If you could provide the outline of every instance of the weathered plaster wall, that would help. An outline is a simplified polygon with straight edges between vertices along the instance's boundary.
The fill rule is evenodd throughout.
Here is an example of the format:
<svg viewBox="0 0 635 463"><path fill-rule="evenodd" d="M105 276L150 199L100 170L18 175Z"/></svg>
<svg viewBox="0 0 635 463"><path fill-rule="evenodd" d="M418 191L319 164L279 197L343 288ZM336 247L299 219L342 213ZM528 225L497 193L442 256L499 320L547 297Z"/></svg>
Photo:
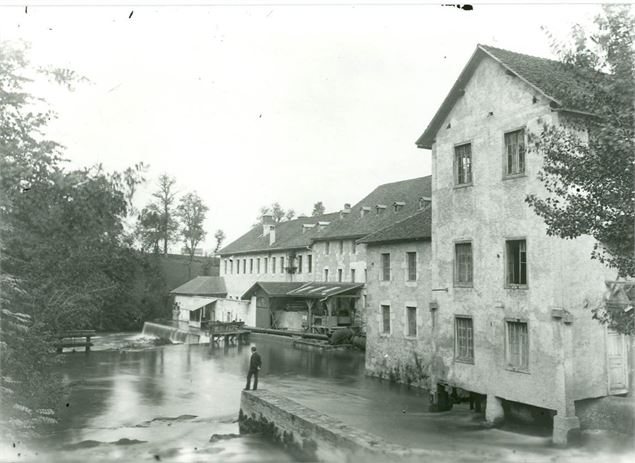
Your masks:
<svg viewBox="0 0 635 463"><path fill-rule="evenodd" d="M368 305L366 315L366 369L368 374L423 387L429 387L428 378L432 347L431 337L432 331L432 322L429 306L431 283L431 241L412 241L402 243L392 244L372 245L367 247L368 268L367 297ZM407 252L417 252L417 281L407 281ZM408 335L406 306L416 307L417 331L415 338ZM391 280L387 282L381 280L381 253L391 253ZM383 324L381 305L390 305L390 333L382 333Z"/></svg>
<svg viewBox="0 0 635 463"><path fill-rule="evenodd" d="M215 305L215 319L218 321L227 321L227 315L229 312L229 320L232 321L236 320L239 321L244 321L246 326L255 326L255 311L251 309L250 301L226 299L218 299Z"/></svg>
<svg viewBox="0 0 635 463"><path fill-rule="evenodd" d="M544 222L523 202L529 193L543 194L544 190L536 176L543 161L535 151L527 154L525 175L503 179L504 133L524 127L527 132L539 132L543 124L557 121L545 98L517 78L506 74L503 68L487 57L481 63L437 135L433 150L433 188L432 195L433 237L432 250L433 258L432 289L447 288L447 292L435 291L432 298L439 303L436 348L437 376L466 389L550 409L561 409L564 399L564 367L560 356L563 323L552 319L551 308L563 308L573 313L575 383L571 386L577 398L594 396L607 392L602 387L602 369L605 353L599 340L602 328L592 323L586 301L597 300L603 289L603 282L608 273L601 265L589 258L592 243L589 239L565 240L546 236ZM511 372L505 366L505 317L522 319L529 323L529 373ZM528 261L528 289L505 289L505 239L526 238ZM474 364L454 362L454 314L472 315L474 330ZM471 239L474 271L473 288L461 288L453 286L454 241ZM473 186L455 187L453 174L454 146L468 142L472 144Z"/></svg>
<svg viewBox="0 0 635 463"><path fill-rule="evenodd" d="M220 272L224 279L228 293L228 297L234 299L238 299L255 283L259 281L277 282L306 281L313 281L313 272L308 272L308 255L313 253L307 250L301 251L297 250L296 256L302 256L303 268L301 273L290 274L281 268L281 258L284 258L284 266L288 267L290 258L288 252L274 252L246 254L227 256L222 256ZM276 271L273 273L272 260L274 257L276 261ZM236 262L240 261L240 273L236 273ZM268 259L268 271L265 272L264 258ZM253 259L253 270L250 272L250 259ZM258 271L257 259L260 259L260 271ZM243 263L246 259L246 273L244 272ZM225 262L227 259L227 273L225 273ZM230 263L230 258L233 262L233 272ZM297 266L297 257L295 261Z"/></svg>

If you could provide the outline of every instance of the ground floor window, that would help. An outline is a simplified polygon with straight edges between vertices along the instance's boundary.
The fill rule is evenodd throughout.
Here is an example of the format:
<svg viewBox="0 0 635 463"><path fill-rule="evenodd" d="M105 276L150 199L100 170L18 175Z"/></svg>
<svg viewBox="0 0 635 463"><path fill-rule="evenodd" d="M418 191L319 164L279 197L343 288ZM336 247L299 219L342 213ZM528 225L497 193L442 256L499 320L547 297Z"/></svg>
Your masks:
<svg viewBox="0 0 635 463"><path fill-rule="evenodd" d="M413 337L417 336L416 315L416 311L417 311L416 307L406 307L407 313L407 332L408 336Z"/></svg>
<svg viewBox="0 0 635 463"><path fill-rule="evenodd" d="M457 316L455 319L455 359L460 361L473 363L474 359L473 334L473 322L471 317Z"/></svg>
<svg viewBox="0 0 635 463"><path fill-rule="evenodd" d="M528 326L526 322L516 321L506 321L506 333L507 343L506 348L507 366L510 368L520 370L527 370L528 368L529 347L528 336Z"/></svg>
<svg viewBox="0 0 635 463"><path fill-rule="evenodd" d="M382 332L385 333L390 333L390 306L388 305L382 305L381 307L382 319Z"/></svg>

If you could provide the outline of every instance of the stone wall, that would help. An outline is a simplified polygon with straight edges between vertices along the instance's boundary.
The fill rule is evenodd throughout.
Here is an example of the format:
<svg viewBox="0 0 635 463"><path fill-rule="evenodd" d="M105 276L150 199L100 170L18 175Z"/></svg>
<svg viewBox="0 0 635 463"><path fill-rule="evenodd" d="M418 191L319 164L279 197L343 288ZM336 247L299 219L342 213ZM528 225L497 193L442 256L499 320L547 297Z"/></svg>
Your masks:
<svg viewBox="0 0 635 463"><path fill-rule="evenodd" d="M434 230L432 248L434 271L432 277L433 301L438 304L438 330L434 336L435 362L439 367L439 379L472 391L562 412L575 399L606 394L605 351L601 327L591 319L590 309L602 294L604 279L612 275L597 262L589 259L593 243L589 238L566 240L547 236L545 224L525 203L526 195L533 193L544 195L544 188L536 176L542 165L542 157L534 151L527 152L525 174L504 177L504 133L522 128L527 132L539 133L544 123L558 123L558 115L551 110L547 99L489 58L484 58L437 134L433 150L432 222ZM509 318L527 322L529 335L529 369L522 372L508 368L506 362L506 322ZM505 281L505 243L506 239L525 239L527 244L527 286L522 288L507 288ZM455 315L471 316L473 321L474 362L455 361ZM471 240L473 260L473 285L461 288L454 284L454 243ZM454 146L471 142L473 179L471 185L457 187L454 183ZM550 316L554 308L566 309L572 314L573 324L568 326ZM565 379L567 367L575 373ZM573 348L566 346L570 335Z"/></svg>
<svg viewBox="0 0 635 463"><path fill-rule="evenodd" d="M370 375L424 388L429 388L429 374L432 350L432 319L429 307L431 266L431 246L429 241L411 241L402 243L371 245L367 248L368 268L366 326L366 371ZM417 252L417 277L415 281L407 281L407 252ZM389 253L391 257L391 281L381 281L381 253ZM409 336L407 322L407 307L416 307L416 336ZM382 305L390 306L390 332L383 333Z"/></svg>
<svg viewBox="0 0 635 463"><path fill-rule="evenodd" d="M333 418L266 390L242 391L239 418L239 428L241 434L259 433L282 446L298 461L358 462L413 461L458 461L459 455L449 451L441 452L412 449L389 443L379 437L347 425ZM481 461L482 457L469 458L462 454L461 461Z"/></svg>
<svg viewBox="0 0 635 463"><path fill-rule="evenodd" d="M255 283L259 281L274 282L288 282L297 281L302 282L314 280L313 272L308 272L308 257L312 252L305 250L295 250L295 265L297 266L297 256L302 256L303 266L302 273L297 268L296 273L291 274L281 268L280 261L284 257L284 267L289 266L291 255L288 250L247 254L227 255L222 256L220 263L220 275L224 277L229 299L240 299L245 292ZM273 271L273 257L276 261L275 273ZM235 272L239 261L240 273ZM260 260L260 271L258 271L258 260ZM267 267L265 272L265 259L267 259ZM243 270L246 263L246 272ZM227 264L227 272L224 271Z"/></svg>

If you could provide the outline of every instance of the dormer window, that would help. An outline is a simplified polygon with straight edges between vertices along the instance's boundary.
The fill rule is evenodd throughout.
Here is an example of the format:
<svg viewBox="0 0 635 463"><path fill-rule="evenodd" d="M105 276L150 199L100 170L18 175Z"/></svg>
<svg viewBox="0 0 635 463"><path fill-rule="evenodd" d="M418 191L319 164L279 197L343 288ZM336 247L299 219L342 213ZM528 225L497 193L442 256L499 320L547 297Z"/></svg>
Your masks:
<svg viewBox="0 0 635 463"><path fill-rule="evenodd" d="M370 207L365 206L363 207L362 207L360 211L361 217L363 217L369 213L370 211Z"/></svg>
<svg viewBox="0 0 635 463"><path fill-rule="evenodd" d="M394 212L397 212L401 210L405 206L405 202L399 201L397 201L393 203L393 208Z"/></svg>
<svg viewBox="0 0 635 463"><path fill-rule="evenodd" d="M419 198L419 210L423 209L426 207L426 203L430 202L432 198L423 196Z"/></svg>
<svg viewBox="0 0 635 463"><path fill-rule="evenodd" d="M387 206L379 204L379 205L376 206L376 213L379 214L383 213L385 210Z"/></svg>

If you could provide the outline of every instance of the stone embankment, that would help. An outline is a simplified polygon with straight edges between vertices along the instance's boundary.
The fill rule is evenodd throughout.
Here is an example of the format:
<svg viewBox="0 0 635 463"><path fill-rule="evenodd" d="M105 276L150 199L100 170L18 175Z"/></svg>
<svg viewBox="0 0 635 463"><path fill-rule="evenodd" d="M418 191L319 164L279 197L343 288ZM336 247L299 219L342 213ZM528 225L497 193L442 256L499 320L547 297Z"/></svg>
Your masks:
<svg viewBox="0 0 635 463"><path fill-rule="evenodd" d="M424 449L412 449L390 443L374 435L345 424L340 421L266 390L242 391L239 419L240 434L259 433L282 446L297 459L303 461L349 462L370 461L382 462L387 461L422 461L426 462L449 461L482 461L482 457L480 458L446 452L428 451Z"/></svg>

